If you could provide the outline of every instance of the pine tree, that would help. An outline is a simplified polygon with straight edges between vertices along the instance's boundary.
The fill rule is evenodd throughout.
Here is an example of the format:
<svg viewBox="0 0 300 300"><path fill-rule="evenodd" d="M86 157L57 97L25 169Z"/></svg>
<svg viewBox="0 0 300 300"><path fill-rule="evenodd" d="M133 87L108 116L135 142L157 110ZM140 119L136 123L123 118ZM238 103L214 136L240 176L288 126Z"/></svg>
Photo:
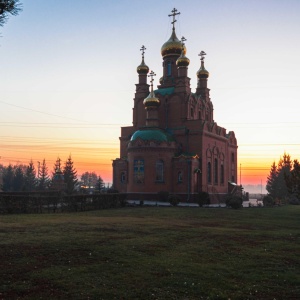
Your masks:
<svg viewBox="0 0 300 300"><path fill-rule="evenodd" d="M4 168L3 173L3 185L2 187L3 191L8 192L13 191L13 186L14 172L13 167L10 163L8 166L9 167Z"/></svg>
<svg viewBox="0 0 300 300"><path fill-rule="evenodd" d="M281 200L287 197L289 194L288 188L286 183L286 179L290 174L292 168L292 164L290 155L285 153L284 153L283 157L279 160L277 167L274 161L271 167L270 173L267 179L267 183L266 188L270 195L275 199L277 199L276 198Z"/></svg>
<svg viewBox="0 0 300 300"><path fill-rule="evenodd" d="M272 166L271 164L271 168L269 176L267 178L267 182L266 189L270 195L274 198L276 197L277 185L277 180L278 176L277 167L274 160Z"/></svg>
<svg viewBox="0 0 300 300"><path fill-rule="evenodd" d="M277 185L277 190L276 197L280 199L283 199L289 195L288 190L285 178L290 175L291 170L292 168L292 164L291 159L289 154L284 153L283 157L279 160L278 167L277 172L278 170Z"/></svg>
<svg viewBox="0 0 300 300"><path fill-rule="evenodd" d="M13 186L13 190L16 191L22 191L24 188L25 179L22 166L21 165L17 165L19 166L16 166L14 171Z"/></svg>
<svg viewBox="0 0 300 300"><path fill-rule="evenodd" d="M298 160L297 159L293 161L293 168L290 173L290 174L285 177L286 182L290 195L296 196L299 200L300 198L300 164Z"/></svg>
<svg viewBox="0 0 300 300"><path fill-rule="evenodd" d="M97 180L96 189L96 190L100 192L104 187L104 183L100 175Z"/></svg>
<svg viewBox="0 0 300 300"><path fill-rule="evenodd" d="M63 172L64 177L64 181L66 185L66 191L68 194L72 194L74 192L75 188L76 185L78 181L77 176L77 172L75 168L74 169L74 164L72 160L71 156L70 154L65 164Z"/></svg>
<svg viewBox="0 0 300 300"><path fill-rule="evenodd" d="M24 187L26 191L34 191L36 188L37 184L36 175L36 171L32 160L31 160L26 170L25 175L25 187Z"/></svg>
<svg viewBox="0 0 300 300"><path fill-rule="evenodd" d="M48 169L46 165L45 159L43 159L43 161L39 169L38 182L38 189L41 191L46 191L44 190L48 189L50 183L50 179L48 175Z"/></svg>
<svg viewBox="0 0 300 300"><path fill-rule="evenodd" d="M18 14L19 13L21 9L21 5L19 2L19 0L1 0L0 3L0 26L3 26L5 23L8 17L8 14L14 15L14 16Z"/></svg>

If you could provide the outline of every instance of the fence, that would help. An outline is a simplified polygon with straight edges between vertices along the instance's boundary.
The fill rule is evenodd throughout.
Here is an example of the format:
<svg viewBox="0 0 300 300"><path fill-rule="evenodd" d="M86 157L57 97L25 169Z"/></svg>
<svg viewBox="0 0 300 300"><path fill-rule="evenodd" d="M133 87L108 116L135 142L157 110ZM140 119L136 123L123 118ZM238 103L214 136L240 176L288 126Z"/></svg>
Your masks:
<svg viewBox="0 0 300 300"><path fill-rule="evenodd" d="M61 192L30 192L26 193L20 192L0 192L0 214L34 213L45 213L68 212L95 210L120 207L126 205L126 195L117 193L113 194L79 194L67 195Z"/></svg>

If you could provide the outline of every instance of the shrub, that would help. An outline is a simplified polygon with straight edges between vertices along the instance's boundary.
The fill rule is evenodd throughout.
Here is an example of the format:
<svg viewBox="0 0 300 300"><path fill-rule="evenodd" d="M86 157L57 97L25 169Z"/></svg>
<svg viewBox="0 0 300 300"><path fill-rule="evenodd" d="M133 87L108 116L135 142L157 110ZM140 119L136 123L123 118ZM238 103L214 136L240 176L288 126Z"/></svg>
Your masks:
<svg viewBox="0 0 300 300"><path fill-rule="evenodd" d="M226 206L230 207L234 209L238 209L243 207L242 206L243 201L241 197L237 196L228 195L226 198Z"/></svg>
<svg viewBox="0 0 300 300"><path fill-rule="evenodd" d="M275 206L274 205L275 202L272 196L268 195L266 195L265 197L264 195L262 202L263 200L263 205L267 207Z"/></svg>
<svg viewBox="0 0 300 300"><path fill-rule="evenodd" d="M206 192L199 192L197 202L201 208L204 205L209 205L210 203L210 197L208 193Z"/></svg>
<svg viewBox="0 0 300 300"><path fill-rule="evenodd" d="M167 191L162 191L158 192L158 197L159 201L166 202L168 201L169 192Z"/></svg>
<svg viewBox="0 0 300 300"><path fill-rule="evenodd" d="M296 195L292 195L290 199L289 200L289 204L296 205L300 205L300 201L298 197Z"/></svg>
<svg viewBox="0 0 300 300"><path fill-rule="evenodd" d="M176 206L178 205L180 201L180 197L178 195L172 194L168 196L168 200L169 202L172 206Z"/></svg>

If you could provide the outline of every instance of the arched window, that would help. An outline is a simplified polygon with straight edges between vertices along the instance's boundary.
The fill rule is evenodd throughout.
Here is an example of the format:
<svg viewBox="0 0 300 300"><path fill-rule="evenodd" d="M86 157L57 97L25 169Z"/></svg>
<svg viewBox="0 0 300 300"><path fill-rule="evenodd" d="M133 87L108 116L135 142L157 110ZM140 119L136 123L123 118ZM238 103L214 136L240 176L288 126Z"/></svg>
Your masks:
<svg viewBox="0 0 300 300"><path fill-rule="evenodd" d="M221 164L221 172L220 177L221 175L220 179L220 183L223 184L224 184L224 166L225 165Z"/></svg>
<svg viewBox="0 0 300 300"><path fill-rule="evenodd" d="M144 183L144 160L142 159L137 159L135 160L134 161L134 182L137 183Z"/></svg>
<svg viewBox="0 0 300 300"><path fill-rule="evenodd" d="M231 161L234 162L234 153L232 151L231 156Z"/></svg>
<svg viewBox="0 0 300 300"><path fill-rule="evenodd" d="M162 160L158 160L157 162L156 160L156 181L159 182L163 182L164 180L164 162Z"/></svg>
<svg viewBox="0 0 300 300"><path fill-rule="evenodd" d="M216 157L214 160L214 183L217 184L218 184L218 160Z"/></svg>
<svg viewBox="0 0 300 300"><path fill-rule="evenodd" d="M182 172L180 170L178 173L178 183L181 183L183 180L182 176Z"/></svg>
<svg viewBox="0 0 300 300"><path fill-rule="evenodd" d="M211 184L211 162L208 162L207 167L207 180L208 184Z"/></svg>
<svg viewBox="0 0 300 300"><path fill-rule="evenodd" d="M171 76L172 72L172 68L171 63L169 60L167 63L167 76Z"/></svg>
<svg viewBox="0 0 300 300"><path fill-rule="evenodd" d="M194 109L192 107L190 111L191 117L192 119L194 116Z"/></svg>

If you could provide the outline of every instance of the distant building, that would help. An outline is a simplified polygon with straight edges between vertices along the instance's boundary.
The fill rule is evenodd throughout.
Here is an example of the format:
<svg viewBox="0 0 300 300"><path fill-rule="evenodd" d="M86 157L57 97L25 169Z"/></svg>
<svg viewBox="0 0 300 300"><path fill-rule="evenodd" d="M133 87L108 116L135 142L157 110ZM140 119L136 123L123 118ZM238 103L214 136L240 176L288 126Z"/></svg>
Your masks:
<svg viewBox="0 0 300 300"><path fill-rule="evenodd" d="M195 195L202 191L209 192L212 202L217 202L234 187L237 179L237 141L233 131L226 132L225 128L218 126L213 117L213 107L207 86L209 74L204 65L205 52L201 51L200 67L197 73L197 89L192 92L188 75L188 67L190 62L186 55L185 39L178 40L175 30L175 16L179 13L174 9L171 15L173 19L173 28L169 40L164 43L161 48L163 71L156 90L153 90L154 72L149 73L149 69L144 60L145 47L142 45L142 63L137 67L138 79L134 100L133 115L133 126L121 127L120 148L120 158L113 160L113 187L120 192L128 193L129 199L148 199L156 199L158 192L163 191L180 195L185 201L193 201ZM151 78L149 86L147 82L147 76Z"/></svg>

